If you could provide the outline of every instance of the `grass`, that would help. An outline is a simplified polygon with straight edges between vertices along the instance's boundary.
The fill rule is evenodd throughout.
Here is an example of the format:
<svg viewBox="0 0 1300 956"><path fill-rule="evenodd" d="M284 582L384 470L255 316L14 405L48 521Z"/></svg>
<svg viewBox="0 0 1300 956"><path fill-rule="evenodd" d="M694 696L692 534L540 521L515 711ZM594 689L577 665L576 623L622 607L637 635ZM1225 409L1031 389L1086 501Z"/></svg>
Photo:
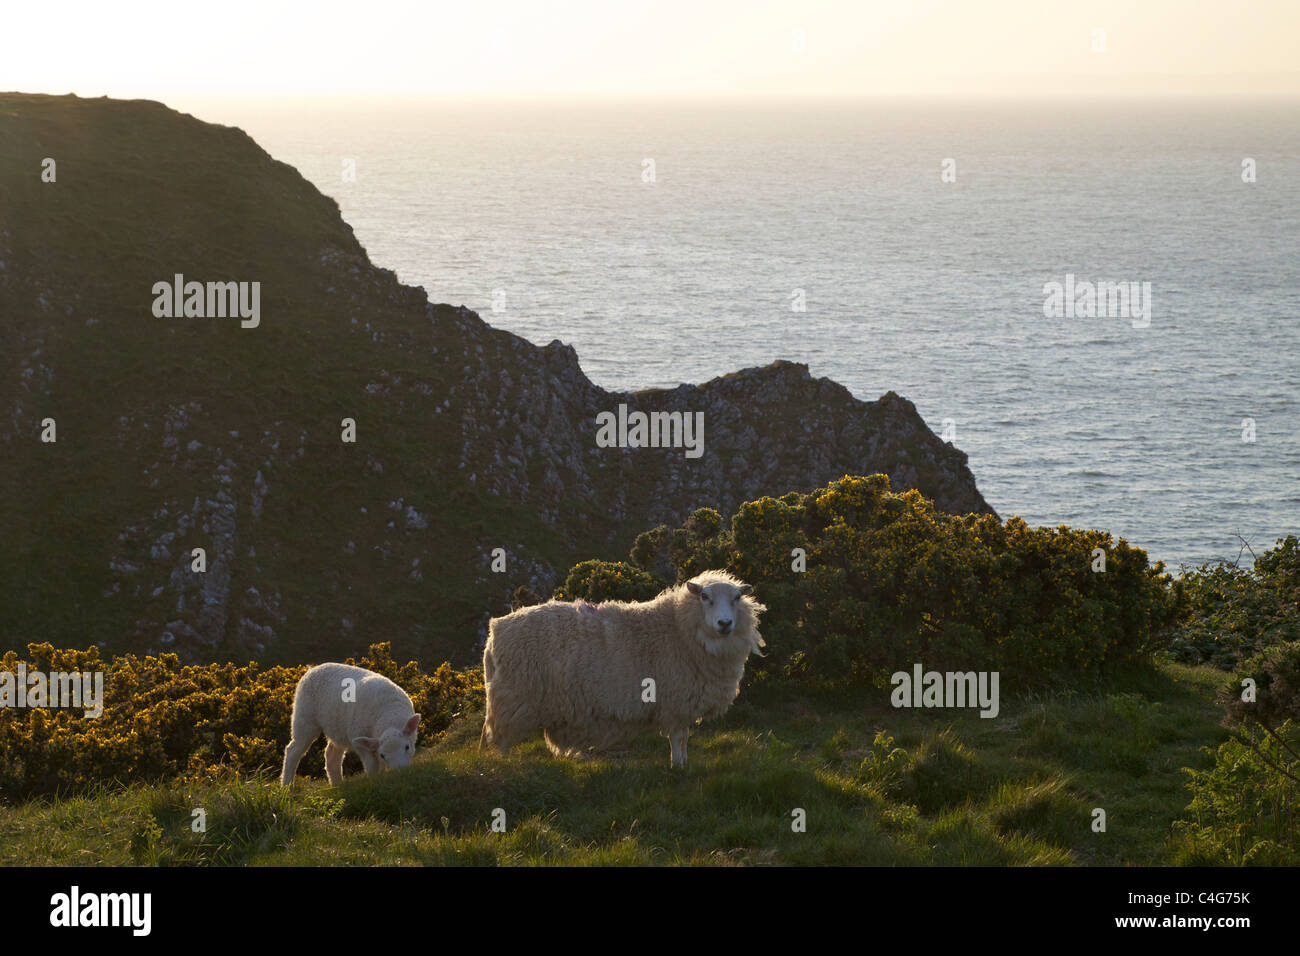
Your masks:
<svg viewBox="0 0 1300 956"><path fill-rule="evenodd" d="M1173 863L1178 847L1170 828L1189 802L1184 768L1210 765L1204 746L1224 739L1213 697L1220 672L1167 663L1101 693L1062 692L1004 704L1000 718L982 720L974 712L894 710L881 690L817 691L774 682L748 687L725 719L696 731L685 771L669 768L667 741L647 733L622 751L578 761L552 759L539 738L505 756L477 751L478 717L470 714L420 753L411 768L372 779L353 775L338 788L300 777L292 794L279 788L272 775L207 784L171 783L104 790L91 796L0 807L0 863L8 865L660 865L1152 865ZM1106 811L1106 832L1093 831L1094 810ZM203 808L206 832L194 830L196 808ZM493 832L494 813L505 831Z"/></svg>

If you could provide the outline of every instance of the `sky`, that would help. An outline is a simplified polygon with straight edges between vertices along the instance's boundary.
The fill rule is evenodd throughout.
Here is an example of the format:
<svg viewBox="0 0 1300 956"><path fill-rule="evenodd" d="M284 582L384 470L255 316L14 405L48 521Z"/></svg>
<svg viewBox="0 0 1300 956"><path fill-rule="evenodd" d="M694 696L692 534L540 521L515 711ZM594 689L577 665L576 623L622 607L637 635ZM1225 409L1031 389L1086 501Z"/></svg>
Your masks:
<svg viewBox="0 0 1300 956"><path fill-rule="evenodd" d="M6 3L0 45L0 90L161 99L338 95L410 97L833 96L988 94L1300 93L1300 0L635 0L225 0L219 3L65 0L59 4Z"/></svg>

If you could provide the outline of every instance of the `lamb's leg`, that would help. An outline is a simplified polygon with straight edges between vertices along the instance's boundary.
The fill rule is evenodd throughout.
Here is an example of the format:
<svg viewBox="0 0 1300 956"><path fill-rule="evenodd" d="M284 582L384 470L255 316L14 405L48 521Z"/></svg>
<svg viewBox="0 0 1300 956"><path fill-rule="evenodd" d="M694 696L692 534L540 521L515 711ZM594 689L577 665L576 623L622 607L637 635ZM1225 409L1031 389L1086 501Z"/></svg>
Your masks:
<svg viewBox="0 0 1300 956"><path fill-rule="evenodd" d="M689 733L689 729L671 730L669 736L671 752L671 766L685 766L687 741Z"/></svg>
<svg viewBox="0 0 1300 956"><path fill-rule="evenodd" d="M361 749L357 751L363 765L366 774L372 776L377 774L382 770L380 758L375 753L365 749Z"/></svg>
<svg viewBox="0 0 1300 956"><path fill-rule="evenodd" d="M336 786L340 784L343 778L343 762L346 752L346 748L332 741L328 741L325 751L325 767L328 780L331 785Z"/></svg>
<svg viewBox="0 0 1300 956"><path fill-rule="evenodd" d="M291 739L285 750L285 754L281 777L281 785L292 787L293 780L299 763L303 755L319 735L319 730L311 731L303 724L297 724L294 728Z"/></svg>

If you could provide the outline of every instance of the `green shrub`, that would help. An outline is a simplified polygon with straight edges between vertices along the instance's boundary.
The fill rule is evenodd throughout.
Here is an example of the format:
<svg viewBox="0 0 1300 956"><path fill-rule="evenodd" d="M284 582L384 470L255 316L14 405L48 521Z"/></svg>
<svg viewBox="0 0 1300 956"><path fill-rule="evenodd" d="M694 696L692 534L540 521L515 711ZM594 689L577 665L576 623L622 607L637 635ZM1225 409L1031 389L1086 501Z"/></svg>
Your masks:
<svg viewBox="0 0 1300 956"><path fill-rule="evenodd" d="M1263 648L1277 644L1300 641L1300 539L1292 535L1278 541L1275 547L1261 555L1249 571L1229 564L1204 565L1173 582L1172 595L1177 617L1166 638L1176 660L1190 664L1207 663L1223 669L1231 669Z"/></svg>
<svg viewBox="0 0 1300 956"><path fill-rule="evenodd" d="M585 561L575 567L557 597L644 599L653 595L669 577L679 583L710 567L726 567L754 585L758 598L769 608L761 625L769 657L750 663L757 677L765 672L833 681L870 681L918 662L935 669L1014 670L1019 685L1085 676L1145 657L1160 645L1156 634L1169 620L1171 605L1162 564L1150 565L1145 552L1102 532L1067 528L1031 528L1016 517L1004 523L989 515L948 516L917 492L891 493L887 476L847 477L807 494L795 493L743 503L728 524L710 509L700 509L679 529L657 528L638 537L628 564ZM1105 552L1105 573L1093 570L1095 548ZM795 549L802 549L806 570L795 570Z"/></svg>
<svg viewBox="0 0 1300 956"><path fill-rule="evenodd" d="M1219 701L1225 707L1230 723L1240 726L1256 724L1267 730L1272 730L1289 720L1300 724L1300 642L1291 642L1267 647L1241 664L1229 682L1220 690ZM1253 695L1246 695L1246 679L1254 682Z"/></svg>
<svg viewBox="0 0 1300 956"><path fill-rule="evenodd" d="M1180 835L1179 862L1197 865L1300 864L1300 832L1297 828L1297 811L1300 807L1300 640L1266 644L1240 664L1217 695L1226 712L1226 723L1236 729L1236 735L1217 749L1215 766L1209 771L1188 770L1193 798L1187 810L1193 819L1176 823L1174 831ZM1258 576L1231 576L1236 580L1250 580L1249 590L1264 591L1277 586L1295 588L1294 538L1288 538L1262 567ZM1279 632L1270 628L1243 634L1229 645L1238 653L1275 638ZM1241 604L1252 603L1237 591L1233 599Z"/></svg>
<svg viewBox="0 0 1300 956"><path fill-rule="evenodd" d="M1193 798L1188 810L1191 819L1173 823L1179 845L1175 858L1178 864L1210 866L1279 865L1300 865L1300 784L1293 774L1278 771L1288 762L1296 769L1294 750L1300 746L1300 732L1289 722L1278 728L1278 736L1269 736L1253 726L1243 731L1243 736L1228 740L1215 750L1215 767L1206 771L1188 770Z"/></svg>

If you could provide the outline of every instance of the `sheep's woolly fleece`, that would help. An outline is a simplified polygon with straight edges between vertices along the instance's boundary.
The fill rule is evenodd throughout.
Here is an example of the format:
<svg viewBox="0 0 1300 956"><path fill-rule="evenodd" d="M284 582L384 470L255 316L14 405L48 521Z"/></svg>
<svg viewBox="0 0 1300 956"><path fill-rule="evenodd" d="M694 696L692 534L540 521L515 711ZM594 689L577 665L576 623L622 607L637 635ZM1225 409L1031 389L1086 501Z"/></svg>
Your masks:
<svg viewBox="0 0 1300 956"><path fill-rule="evenodd" d="M556 755L574 755L587 748L603 748L644 730L655 729L670 737L674 765L684 763L688 727L705 718L722 716L736 698L747 658L765 645L757 628L759 616L766 608L749 594L749 586L725 571L708 571L645 602L570 603L553 601L519 610L491 621L483 659L488 702L480 745L507 749L540 729ZM729 615L735 620L729 630L718 629ZM653 681L653 701L648 699L649 680Z"/></svg>

